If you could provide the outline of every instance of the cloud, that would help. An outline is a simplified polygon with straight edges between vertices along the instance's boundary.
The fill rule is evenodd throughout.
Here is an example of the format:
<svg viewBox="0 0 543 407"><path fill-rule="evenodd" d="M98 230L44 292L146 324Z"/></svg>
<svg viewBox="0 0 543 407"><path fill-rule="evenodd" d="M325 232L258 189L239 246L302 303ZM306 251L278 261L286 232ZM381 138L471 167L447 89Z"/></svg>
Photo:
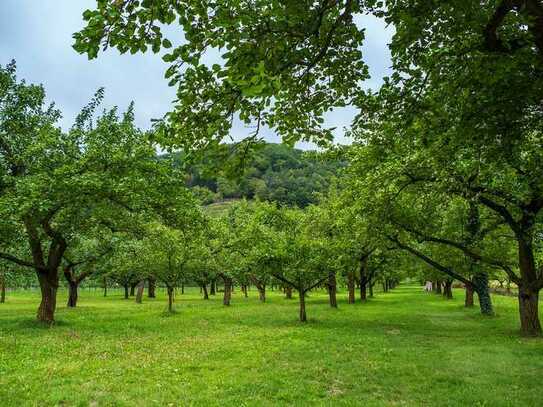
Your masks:
<svg viewBox="0 0 543 407"><path fill-rule="evenodd" d="M42 83L46 89L48 98L56 103L63 113L60 125L66 129L70 127L76 115L99 87L106 87L105 105L118 106L123 111L132 100L136 105L136 119L138 126L149 129L151 119L161 117L170 110L176 91L168 86L163 74L167 66L159 57L151 53L143 55L120 55L116 50L109 50L93 61L88 61L85 56L77 54L72 48L72 34L83 27L82 14L84 10L95 6L95 0L0 0L0 7L0 64L5 66L12 58L17 60L19 77L33 83ZM372 77L366 86L374 88L378 87L382 77L388 73L390 58L386 44L390 40L391 30L386 28L382 22L370 16L357 16L357 22L368 29L366 43L363 49L364 57L369 64ZM345 142L342 129L349 124L356 113L353 108L346 108L329 113L326 118L326 125L337 127L336 135L339 142ZM251 130L237 122L233 130L234 135L247 135ZM267 140L280 141L269 129L263 133Z"/></svg>

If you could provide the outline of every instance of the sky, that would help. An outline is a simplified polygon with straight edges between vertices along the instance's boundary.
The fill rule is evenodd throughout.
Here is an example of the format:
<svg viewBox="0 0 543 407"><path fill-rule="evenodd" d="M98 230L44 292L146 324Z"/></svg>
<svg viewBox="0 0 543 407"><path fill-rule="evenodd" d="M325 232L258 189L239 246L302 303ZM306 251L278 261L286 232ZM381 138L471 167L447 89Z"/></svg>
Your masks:
<svg viewBox="0 0 543 407"><path fill-rule="evenodd" d="M155 54L120 55L115 49L100 54L97 59L89 61L86 56L77 54L72 48L72 34L83 27L82 13L86 9L94 7L96 0L0 0L0 65L5 65L13 59L17 61L18 77L32 83L40 83L44 85L49 99L64 113L59 125L66 130L70 127L81 108L87 104L96 90L101 87L106 88L104 107L118 106L123 111L131 101L135 102L136 121L139 127L149 129L152 118L160 118L171 109L175 91L167 85L164 75L167 65ZM357 16L357 23L366 28L366 42L363 49L364 59L368 63L372 77L366 85L374 89L378 87L383 77L389 73L391 63L387 45L391 40L392 29L385 27L383 22L370 16ZM356 112L353 108L348 107L327 114L325 126L336 127L336 141L340 143L349 142L343 135L343 129L349 125ZM240 139L252 133L250 129L237 122L232 129L233 139ZM263 131L264 138L272 143L281 141L270 129ZM300 143L299 148L312 148L306 143Z"/></svg>

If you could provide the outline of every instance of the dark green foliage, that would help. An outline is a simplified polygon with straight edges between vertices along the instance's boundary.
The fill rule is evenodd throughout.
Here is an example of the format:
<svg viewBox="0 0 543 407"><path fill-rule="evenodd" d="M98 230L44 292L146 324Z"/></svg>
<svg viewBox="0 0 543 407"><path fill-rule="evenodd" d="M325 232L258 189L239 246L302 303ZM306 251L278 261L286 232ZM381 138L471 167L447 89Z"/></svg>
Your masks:
<svg viewBox="0 0 543 407"><path fill-rule="evenodd" d="M279 144L265 144L245 157L245 162L240 162L232 168L219 168L219 164L224 160L224 149L232 150L236 149L234 145L225 146L220 153L207 153L198 163L189 165L187 169L189 175L187 179L188 184L200 198L203 204L207 204L224 200L245 198L271 201L291 206L304 207L312 203L317 203L318 193L324 193L328 188L332 179L338 172L342 166L342 162L336 159L332 160L326 160L318 154L306 152ZM178 164L184 159L179 155Z"/></svg>

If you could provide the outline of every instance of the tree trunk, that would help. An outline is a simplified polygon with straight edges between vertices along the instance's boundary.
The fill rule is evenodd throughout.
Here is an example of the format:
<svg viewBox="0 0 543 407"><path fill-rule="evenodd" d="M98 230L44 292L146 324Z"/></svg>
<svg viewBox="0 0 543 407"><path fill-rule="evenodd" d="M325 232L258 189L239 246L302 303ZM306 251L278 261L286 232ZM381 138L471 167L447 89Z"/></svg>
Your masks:
<svg viewBox="0 0 543 407"><path fill-rule="evenodd" d="M473 281L474 289L478 296L481 313L489 316L494 315L491 297L489 292L488 283L488 277L487 273L483 272L479 272L473 276L472 281Z"/></svg>
<svg viewBox="0 0 543 407"><path fill-rule="evenodd" d="M181 294L184 294L185 292L185 286L183 281L181 284Z"/></svg>
<svg viewBox="0 0 543 407"><path fill-rule="evenodd" d="M335 273L330 273L328 277L328 284L329 302L331 307L333 308L337 308L337 283Z"/></svg>
<svg viewBox="0 0 543 407"><path fill-rule="evenodd" d="M539 274L536 268L532 244L533 238L530 233L526 233L526 235L517 239L518 243L519 268L521 276L518 295L519 301L519 311L521 323L521 336L532 337L541 336L542 332L538 314L539 284ZM533 287L537 284L538 288Z"/></svg>
<svg viewBox="0 0 543 407"><path fill-rule="evenodd" d="M299 289L299 307L300 305L299 314L299 318L301 322L306 322L307 320L305 304L305 293L303 289Z"/></svg>
<svg viewBox="0 0 543 407"><path fill-rule="evenodd" d="M436 284L436 294L442 294L442 285L441 281L437 281Z"/></svg>
<svg viewBox="0 0 543 407"><path fill-rule="evenodd" d="M128 284L124 284L124 299L128 299L129 297L129 288Z"/></svg>
<svg viewBox="0 0 543 407"><path fill-rule="evenodd" d="M350 304L354 304L355 302L355 288L354 273L350 272L349 272L347 276L348 296L348 303Z"/></svg>
<svg viewBox="0 0 543 407"><path fill-rule="evenodd" d="M108 287L107 284L107 278L104 278L103 282L104 286L104 291L103 296L106 297L107 297L107 291Z"/></svg>
<svg viewBox="0 0 543 407"><path fill-rule="evenodd" d="M67 306L71 308L76 307L78 298L78 283L72 280L68 282L68 284L69 292Z"/></svg>
<svg viewBox="0 0 543 407"><path fill-rule="evenodd" d="M228 306L230 305L231 296L232 288L232 280L228 277L224 276L226 277L223 277L224 283L223 305Z"/></svg>
<svg viewBox="0 0 543 407"><path fill-rule="evenodd" d="M143 280L137 284L136 303L141 304L142 302L144 292L145 284L145 280Z"/></svg>
<svg viewBox="0 0 543 407"><path fill-rule="evenodd" d="M286 287L285 289L286 299L292 299L292 288L290 287Z"/></svg>
<svg viewBox="0 0 543 407"><path fill-rule="evenodd" d="M370 280L369 287L369 295L372 299L374 296L373 290L375 283L376 282L371 282Z"/></svg>
<svg viewBox="0 0 543 407"><path fill-rule="evenodd" d="M521 325L521 335L528 337L537 337L542 335L542 331L538 315L538 302L539 292L536 290L531 290L520 284L518 297L519 301L519 310Z"/></svg>
<svg viewBox="0 0 543 407"><path fill-rule="evenodd" d="M453 280L447 279L445 282L444 287L444 291L443 295L448 299L453 299L452 286Z"/></svg>
<svg viewBox="0 0 543 407"><path fill-rule="evenodd" d="M206 284L202 284L201 286L202 292L203 290L204 300L208 300L209 298L207 287L207 285Z"/></svg>
<svg viewBox="0 0 543 407"><path fill-rule="evenodd" d="M6 281L4 273L0 274L0 303L5 303L6 293Z"/></svg>
<svg viewBox="0 0 543 407"><path fill-rule="evenodd" d="M360 284L360 301L362 302L366 302L368 298L368 287L366 283L361 281Z"/></svg>
<svg viewBox="0 0 543 407"><path fill-rule="evenodd" d="M216 280L214 279L212 279L210 285L210 295L216 295Z"/></svg>
<svg viewBox="0 0 543 407"><path fill-rule="evenodd" d="M247 285L243 284L245 285L242 285L242 290L244 294L244 297L247 298L248 296L248 292Z"/></svg>
<svg viewBox="0 0 543 407"><path fill-rule="evenodd" d="M465 307L473 307L474 305L474 293L473 288L470 284L466 284L465 287Z"/></svg>
<svg viewBox="0 0 543 407"><path fill-rule="evenodd" d="M139 283L134 283L136 284L131 284L130 287L130 296L134 296L135 294L135 289L138 284Z"/></svg>
<svg viewBox="0 0 543 407"><path fill-rule="evenodd" d="M58 273L56 271L46 273L44 272L38 272L38 277L41 293L41 302L37 314L37 318L40 322L44 322L50 324L54 322L54 315L56 308L56 298L58 287Z"/></svg>
<svg viewBox="0 0 543 407"><path fill-rule="evenodd" d="M361 260L360 263L360 267L359 271L360 275L359 285L360 295L360 301L364 303L367 299L367 288L368 276L367 272L368 256L364 256Z"/></svg>
<svg viewBox="0 0 543 407"><path fill-rule="evenodd" d="M266 300L266 285L264 284L258 284L257 286L256 284L259 294L259 299L261 302L265 302Z"/></svg>
<svg viewBox="0 0 543 407"><path fill-rule="evenodd" d="M154 278L149 278L148 281L148 298L156 298L156 279Z"/></svg>
<svg viewBox="0 0 543 407"><path fill-rule="evenodd" d="M168 301L168 310L170 313L173 312L173 306L174 288L169 286L167 287Z"/></svg>

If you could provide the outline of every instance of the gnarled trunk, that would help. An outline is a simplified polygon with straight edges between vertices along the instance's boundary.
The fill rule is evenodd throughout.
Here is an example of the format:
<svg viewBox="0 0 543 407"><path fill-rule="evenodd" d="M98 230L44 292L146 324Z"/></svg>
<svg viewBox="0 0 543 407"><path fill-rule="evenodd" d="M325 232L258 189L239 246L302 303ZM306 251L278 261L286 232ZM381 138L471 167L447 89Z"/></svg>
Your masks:
<svg viewBox="0 0 543 407"><path fill-rule="evenodd" d="M37 315L37 320L50 324L54 322L54 316L56 308L56 299L58 287L58 274L55 269L54 271L49 270L48 272L40 271L37 272L41 293L41 300Z"/></svg>
<svg viewBox="0 0 543 407"><path fill-rule="evenodd" d="M328 284L329 303L331 307L336 308L337 308L337 285L335 273L330 273L328 277Z"/></svg>
<svg viewBox="0 0 543 407"><path fill-rule="evenodd" d="M348 296L348 303L350 304L354 304L355 302L355 287L354 274L353 272L349 272L347 276Z"/></svg>
<svg viewBox="0 0 543 407"><path fill-rule="evenodd" d="M490 316L494 315L492 303L488 285L488 277L487 273L483 272L479 272L472 277L473 287L478 296L479 300L480 309L482 314Z"/></svg>

